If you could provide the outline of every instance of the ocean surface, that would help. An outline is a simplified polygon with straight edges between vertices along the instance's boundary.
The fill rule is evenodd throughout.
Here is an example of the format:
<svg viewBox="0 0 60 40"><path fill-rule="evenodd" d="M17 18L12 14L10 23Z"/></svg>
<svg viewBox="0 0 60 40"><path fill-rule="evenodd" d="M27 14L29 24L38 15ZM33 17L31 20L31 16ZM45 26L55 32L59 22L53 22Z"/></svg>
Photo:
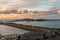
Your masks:
<svg viewBox="0 0 60 40"><path fill-rule="evenodd" d="M60 28L60 21L41 21L43 22L35 21L28 21L30 22L26 21L17 21L19 22L14 22L12 23L20 24L29 25L42 27L54 28Z"/></svg>
<svg viewBox="0 0 60 40"><path fill-rule="evenodd" d="M30 25L35 26L42 27L55 28L60 28L60 21L41 21L43 22L35 21L20 21L16 22L12 22L18 24ZM0 34L4 35L13 34L22 34L30 31L25 30L12 27L3 25L0 25ZM52 16L47 16L41 18L50 19L60 19L60 15L50 15ZM1 17L0 21L1 21L5 22L3 21L15 20L17 18L13 19L9 19L11 18L7 19L2 19ZM39 16L38 19L40 18ZM35 17L34 16L34 18L35 18Z"/></svg>
<svg viewBox="0 0 60 40"><path fill-rule="evenodd" d="M25 30L12 27L3 25L0 25L0 34L2 35L6 35L15 34L19 34L20 35L28 32L30 31Z"/></svg>

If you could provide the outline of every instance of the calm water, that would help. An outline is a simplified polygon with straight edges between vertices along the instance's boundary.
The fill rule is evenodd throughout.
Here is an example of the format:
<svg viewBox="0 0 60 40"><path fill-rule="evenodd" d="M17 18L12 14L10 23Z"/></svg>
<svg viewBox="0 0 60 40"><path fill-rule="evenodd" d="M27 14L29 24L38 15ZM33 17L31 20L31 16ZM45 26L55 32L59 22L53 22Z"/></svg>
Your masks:
<svg viewBox="0 0 60 40"><path fill-rule="evenodd" d="M33 21L28 22L26 21L21 21L17 22L12 22L14 23L27 25L39 26L43 27L56 28L60 28L60 21L45 21L41 22ZM30 31L25 30L12 27L3 25L0 25L0 34L4 35L13 34L22 34Z"/></svg>
<svg viewBox="0 0 60 40"><path fill-rule="evenodd" d="M45 21L41 22L33 21L28 22L26 21L22 21L18 22L12 22L14 23L27 25L39 26L44 27L55 28L60 28L60 21Z"/></svg>
<svg viewBox="0 0 60 40"><path fill-rule="evenodd" d="M15 34L23 34L30 31L25 30L12 27L3 25L0 25L0 34L3 35Z"/></svg>

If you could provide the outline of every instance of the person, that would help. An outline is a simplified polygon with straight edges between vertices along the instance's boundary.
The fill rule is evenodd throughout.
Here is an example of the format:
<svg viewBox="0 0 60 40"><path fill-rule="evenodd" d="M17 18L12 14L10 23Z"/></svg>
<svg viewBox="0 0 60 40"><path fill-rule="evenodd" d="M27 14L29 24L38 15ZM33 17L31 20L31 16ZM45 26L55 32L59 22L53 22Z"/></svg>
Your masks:
<svg viewBox="0 0 60 40"><path fill-rule="evenodd" d="M0 40L1 38L1 33L0 35Z"/></svg>
<svg viewBox="0 0 60 40"><path fill-rule="evenodd" d="M43 34L45 40L46 35L45 37L45 34Z"/></svg>
<svg viewBox="0 0 60 40"><path fill-rule="evenodd" d="M21 38L20 34L17 38L17 40L20 40L20 36Z"/></svg>

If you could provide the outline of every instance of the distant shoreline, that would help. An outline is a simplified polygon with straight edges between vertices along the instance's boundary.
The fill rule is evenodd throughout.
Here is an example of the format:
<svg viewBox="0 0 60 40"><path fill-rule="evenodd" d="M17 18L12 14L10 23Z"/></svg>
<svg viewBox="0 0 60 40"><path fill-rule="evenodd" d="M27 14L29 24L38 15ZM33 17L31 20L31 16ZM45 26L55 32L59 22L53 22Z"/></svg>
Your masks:
<svg viewBox="0 0 60 40"><path fill-rule="evenodd" d="M28 21L26 22L33 21L60 21L60 19L15 19L17 20L12 20L8 22L13 22L16 21L14 22L19 21Z"/></svg>

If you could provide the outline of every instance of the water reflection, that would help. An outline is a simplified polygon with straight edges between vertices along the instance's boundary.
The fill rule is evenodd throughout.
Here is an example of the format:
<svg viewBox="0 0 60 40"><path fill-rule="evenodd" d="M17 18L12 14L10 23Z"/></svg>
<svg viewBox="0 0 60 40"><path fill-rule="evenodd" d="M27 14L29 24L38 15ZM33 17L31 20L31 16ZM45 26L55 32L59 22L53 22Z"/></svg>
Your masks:
<svg viewBox="0 0 60 40"><path fill-rule="evenodd" d="M21 22L12 22L15 23L19 24L30 25L43 27L55 28L60 28L60 21L41 21L43 22L33 21L28 22L24 21L19 21Z"/></svg>
<svg viewBox="0 0 60 40"><path fill-rule="evenodd" d="M30 31L28 31L16 28L3 25L0 25L0 33L3 35L15 34L22 34L28 32Z"/></svg>

